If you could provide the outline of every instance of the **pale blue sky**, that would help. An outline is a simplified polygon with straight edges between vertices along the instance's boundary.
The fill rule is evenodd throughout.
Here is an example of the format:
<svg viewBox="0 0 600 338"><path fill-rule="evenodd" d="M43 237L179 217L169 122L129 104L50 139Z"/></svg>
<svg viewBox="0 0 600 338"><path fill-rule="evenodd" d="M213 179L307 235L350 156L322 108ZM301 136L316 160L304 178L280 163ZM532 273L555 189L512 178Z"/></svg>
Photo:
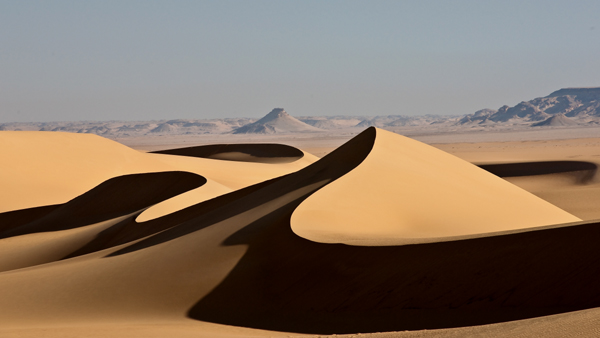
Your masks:
<svg viewBox="0 0 600 338"><path fill-rule="evenodd" d="M249 1L16 1L0 1L0 121L139 120L181 118L260 117L275 107L283 107L292 115L373 115L466 114L482 108L495 108L546 95L558 88L580 86L600 86L600 1Z"/></svg>

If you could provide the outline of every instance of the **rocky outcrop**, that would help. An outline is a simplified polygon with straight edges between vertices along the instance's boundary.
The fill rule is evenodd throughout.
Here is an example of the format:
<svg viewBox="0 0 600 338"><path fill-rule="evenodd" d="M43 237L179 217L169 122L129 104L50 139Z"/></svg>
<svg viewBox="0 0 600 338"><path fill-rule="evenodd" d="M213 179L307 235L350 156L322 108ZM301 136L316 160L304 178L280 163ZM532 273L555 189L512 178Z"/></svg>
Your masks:
<svg viewBox="0 0 600 338"><path fill-rule="evenodd" d="M281 133L304 132L316 132L323 131L322 129L311 126L291 116L282 108L276 108L258 121L243 126L234 130L232 134L270 134Z"/></svg>
<svg viewBox="0 0 600 338"><path fill-rule="evenodd" d="M485 121L493 114L497 112L497 110L489 109L481 109L473 114L467 115L466 115L457 122L458 124L481 123Z"/></svg>

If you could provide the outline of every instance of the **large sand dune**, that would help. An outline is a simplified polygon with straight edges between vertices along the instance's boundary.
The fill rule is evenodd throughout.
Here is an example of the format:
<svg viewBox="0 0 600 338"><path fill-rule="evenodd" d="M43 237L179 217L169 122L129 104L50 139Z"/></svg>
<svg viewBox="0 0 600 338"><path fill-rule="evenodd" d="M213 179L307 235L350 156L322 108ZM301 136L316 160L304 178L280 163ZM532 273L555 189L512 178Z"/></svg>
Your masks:
<svg viewBox="0 0 600 338"><path fill-rule="evenodd" d="M2 176L4 212L0 216L0 336L105 336L124 337L195 336L214 337L279 336L434 329L438 330L385 334L393 336L451 336L466 332L492 335L527 324L543 332L542 318L558 318L556 323L579 323L569 311L582 310L582 317L600 305L597 241L600 229L595 221L584 221L476 166L428 146L371 127L320 160L300 151L288 148L251 145L174 150L169 154L145 154L97 137L52 133L0 133L9 174L15 178ZM520 165L517 172L541 176L586 171L586 182L594 180L595 167L577 162L554 167L549 161L537 166ZM517 170L506 165L487 169L504 177ZM34 195L38 183L42 197L29 201L19 188ZM471 330L454 328L473 325L485 325ZM29 183L25 176L39 174ZM68 189L53 191L63 183ZM11 205L11 196L20 197Z"/></svg>
<svg viewBox="0 0 600 338"><path fill-rule="evenodd" d="M443 238L490 232L512 230L552 224L580 221L580 219L521 189L469 163L429 146L387 131L378 129L373 137L373 149L360 166L337 181L320 190L301 204L292 217L292 227L297 235L319 242L363 244L403 244L439 240Z"/></svg>

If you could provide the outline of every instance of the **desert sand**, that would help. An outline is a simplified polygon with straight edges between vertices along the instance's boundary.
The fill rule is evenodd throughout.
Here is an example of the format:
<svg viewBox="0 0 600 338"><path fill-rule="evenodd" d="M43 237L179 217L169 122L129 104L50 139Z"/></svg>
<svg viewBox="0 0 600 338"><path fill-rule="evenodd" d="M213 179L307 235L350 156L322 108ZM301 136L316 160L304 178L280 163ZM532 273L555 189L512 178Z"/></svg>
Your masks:
<svg viewBox="0 0 600 338"><path fill-rule="evenodd" d="M593 336L600 333L597 253L600 183L596 173L600 158L600 138L541 138L527 141L509 133L474 143L447 136L424 136L432 146L381 129L369 128L358 135L263 137L231 138L243 144L231 144L220 138L210 146L198 139L196 144L142 140L133 148L98 136L53 132L0 132L1 167L0 197L0 336L5 337L273 337L330 335L380 337L560 337Z"/></svg>

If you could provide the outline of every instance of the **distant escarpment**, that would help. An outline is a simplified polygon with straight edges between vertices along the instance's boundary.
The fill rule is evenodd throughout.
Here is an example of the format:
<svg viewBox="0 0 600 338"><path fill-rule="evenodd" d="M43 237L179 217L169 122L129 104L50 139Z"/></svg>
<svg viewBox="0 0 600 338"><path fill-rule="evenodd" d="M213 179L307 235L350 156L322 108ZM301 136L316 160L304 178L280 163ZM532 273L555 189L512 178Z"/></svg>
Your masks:
<svg viewBox="0 0 600 338"><path fill-rule="evenodd" d="M558 90L547 96L538 98L528 101L524 101L512 107L505 105L497 110L485 109L479 111L473 114L466 115L456 123L461 125L470 124L507 123L518 124L528 123L532 126L558 126L583 125L596 122L600 117L600 87L595 88L567 88Z"/></svg>

